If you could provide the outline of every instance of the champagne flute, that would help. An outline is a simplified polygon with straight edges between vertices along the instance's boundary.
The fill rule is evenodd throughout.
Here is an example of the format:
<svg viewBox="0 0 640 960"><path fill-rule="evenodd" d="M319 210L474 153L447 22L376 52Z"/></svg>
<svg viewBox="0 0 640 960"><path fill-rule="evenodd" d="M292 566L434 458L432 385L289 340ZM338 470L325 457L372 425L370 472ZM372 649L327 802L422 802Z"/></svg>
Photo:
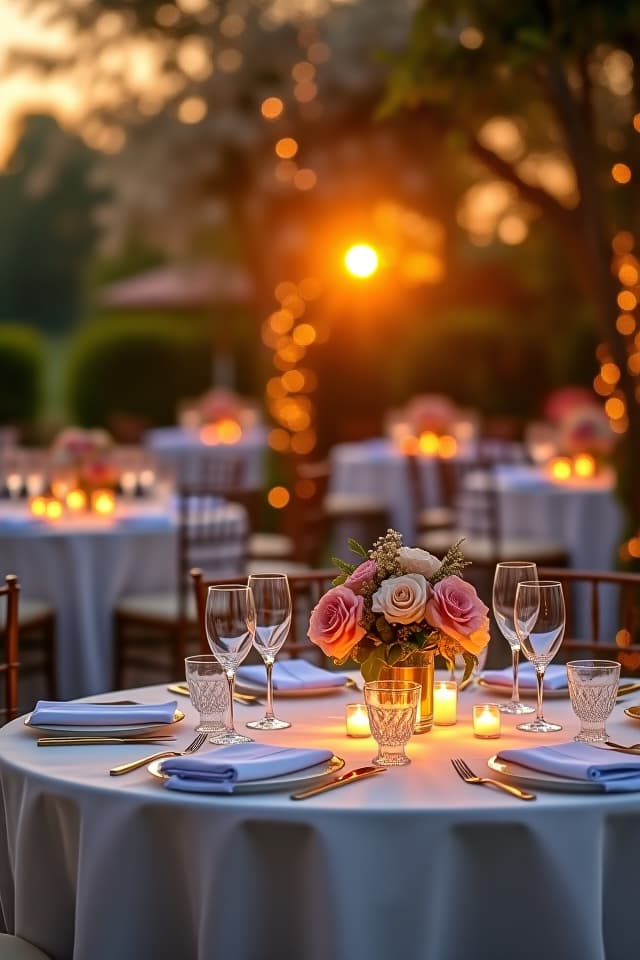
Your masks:
<svg viewBox="0 0 640 960"><path fill-rule="evenodd" d="M523 581L517 585L514 609L514 621L522 652L535 666L537 686L537 719L518 725L517 729L538 733L555 732L562 729L561 725L546 721L543 716L543 685L545 669L560 647L563 638L565 626L565 610L564 597L561 583L556 581Z"/></svg>
<svg viewBox="0 0 640 960"><path fill-rule="evenodd" d="M514 626L514 608L517 583L524 581L535 581L537 577L536 563L519 561L498 562L495 571L493 584L492 601L493 612L497 625L511 648L513 676L511 699L509 703L500 705L500 711L512 715L528 714L534 712L534 708L521 702L519 696L518 675L520 648L520 642Z"/></svg>
<svg viewBox="0 0 640 960"><path fill-rule="evenodd" d="M229 687L229 697L227 723L224 733L209 738L211 742L218 744L231 744L252 742L252 738L247 737L234 730L233 701L236 668L247 656L253 642L256 626L256 617L253 593L247 585L236 584L225 586L212 586L208 587L205 615L206 634L212 653L225 670Z"/></svg>
<svg viewBox="0 0 640 960"><path fill-rule="evenodd" d="M264 717L259 720L249 722L245 725L251 729L270 730L282 729L292 726L289 722L278 719L273 712L273 689L272 672L276 656L286 639L290 628L292 613L292 605L287 576L283 574L251 574L248 579L248 584L253 593L256 612L256 627L253 645L260 654L265 664L267 684L267 704Z"/></svg>

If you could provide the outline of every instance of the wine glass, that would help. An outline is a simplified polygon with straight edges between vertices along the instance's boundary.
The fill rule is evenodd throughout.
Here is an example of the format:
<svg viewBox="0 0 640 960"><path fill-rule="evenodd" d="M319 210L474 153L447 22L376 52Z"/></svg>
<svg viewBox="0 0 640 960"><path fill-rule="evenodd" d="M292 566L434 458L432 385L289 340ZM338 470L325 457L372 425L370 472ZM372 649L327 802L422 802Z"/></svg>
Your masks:
<svg viewBox="0 0 640 960"><path fill-rule="evenodd" d="M522 652L535 665L537 688L537 719L518 725L518 729L530 732L546 733L562 730L562 725L545 721L543 715L543 683L546 666L552 660L559 648L563 638L565 625L565 606L561 582L555 581L525 581L518 583L514 608L514 621Z"/></svg>
<svg viewBox="0 0 640 960"><path fill-rule="evenodd" d="M513 677L511 699L509 703L500 705L501 712L516 715L534 713L534 708L521 702L519 698L518 673L520 648L520 642L514 626L514 608L517 583L524 581L533 581L537 579L537 568L535 563L519 561L498 562L495 571L493 584L492 601L493 612L498 627L510 646L512 658Z"/></svg>
<svg viewBox="0 0 640 960"><path fill-rule="evenodd" d="M224 586L209 586L207 594L205 621L207 639L212 652L225 670L229 687L228 716L225 732L210 738L210 742L218 744L230 744L252 742L252 738L247 737L235 731L233 713L233 699L236 668L247 656L253 642L256 626L256 615L252 590L246 585L235 584Z"/></svg>
<svg viewBox="0 0 640 960"><path fill-rule="evenodd" d="M267 704L264 717L259 720L249 722L245 725L251 729L272 730L282 729L292 726L289 722L278 719L273 712L273 689L272 674L275 658L284 643L290 628L292 613L292 605L287 576L283 574L251 574L248 579L248 584L253 593L256 612L256 628L253 644L265 663L267 683Z"/></svg>

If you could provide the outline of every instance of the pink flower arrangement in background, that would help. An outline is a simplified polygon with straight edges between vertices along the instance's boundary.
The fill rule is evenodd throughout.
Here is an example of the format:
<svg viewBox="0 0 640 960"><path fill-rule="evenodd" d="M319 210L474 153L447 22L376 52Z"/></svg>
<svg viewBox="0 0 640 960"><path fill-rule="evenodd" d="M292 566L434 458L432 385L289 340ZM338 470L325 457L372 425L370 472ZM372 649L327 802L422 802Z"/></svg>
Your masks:
<svg viewBox="0 0 640 960"><path fill-rule="evenodd" d="M416 396L409 401L405 407L404 416L414 435L418 436L425 432L432 432L438 435L450 432L457 417L457 408L447 396L438 394L424 394Z"/></svg>
<svg viewBox="0 0 640 960"><path fill-rule="evenodd" d="M615 435L611 428L608 418L604 410L598 405L593 403L580 407L576 407L565 415L558 424L558 445L561 451L568 455L575 455L581 453L588 453L597 458L606 457L611 454L615 441Z"/></svg>
<svg viewBox="0 0 640 960"><path fill-rule="evenodd" d="M465 660L465 677L470 674L489 639L488 607L479 599L474 587L461 577L466 563L458 542L453 545L441 560L423 549L403 547L401 534L389 529L368 551L355 541L349 541L350 549L360 557L358 565L335 559L341 572L331 589L323 595L312 611L309 624L309 638L337 663L352 659L359 664L365 680L375 679L384 666L399 665L417 650L433 649L452 666L457 655Z"/></svg>
<svg viewBox="0 0 640 960"><path fill-rule="evenodd" d="M113 441L109 433L101 428L88 429L72 426L64 429L56 436L51 447L51 457L53 468L60 468L74 471L77 486L91 488L116 485L117 474L110 458Z"/></svg>

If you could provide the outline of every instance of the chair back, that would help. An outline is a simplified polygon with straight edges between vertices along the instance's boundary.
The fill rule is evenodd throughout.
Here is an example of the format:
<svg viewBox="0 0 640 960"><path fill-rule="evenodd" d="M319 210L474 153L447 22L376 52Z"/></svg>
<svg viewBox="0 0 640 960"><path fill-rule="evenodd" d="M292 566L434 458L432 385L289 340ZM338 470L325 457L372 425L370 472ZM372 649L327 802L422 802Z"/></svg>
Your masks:
<svg viewBox="0 0 640 960"><path fill-rule="evenodd" d="M184 487L178 493L178 554L179 618L187 617L188 598L191 592L191 568L198 567L209 577L227 577L244 575L246 570L249 538L249 521L245 508L239 503L222 501L219 495L211 494L206 488Z"/></svg>
<svg viewBox="0 0 640 960"><path fill-rule="evenodd" d="M329 569L307 571L287 574L292 601L292 620L291 627L280 654L290 658L299 657L327 666L327 659L319 648L310 642L307 635L308 622L311 611L322 595L331 587L333 579L337 576L338 571ZM201 652L209 652L205 623L207 593L209 586L224 585L241 582L246 582L246 578L206 579L201 569L193 568L191 574L195 593Z"/></svg>
<svg viewBox="0 0 640 960"><path fill-rule="evenodd" d="M538 567L538 575L540 579L558 580L562 583L566 609L566 623L565 636L560 653L563 659L602 658L620 660L623 673L640 673L640 574L614 571L589 571L550 567ZM576 611L579 605L581 610L589 610L587 636L576 636ZM610 631L610 623L615 620L615 632Z"/></svg>
<svg viewBox="0 0 640 960"><path fill-rule="evenodd" d="M0 663L0 674L3 684L3 703L0 709L0 717L6 722L18 715L18 675L19 669L18 650L18 607L19 587L18 578L14 575L10 574L5 577L5 583L0 588L0 597L4 598L4 617L0 635L2 642L2 651Z"/></svg>

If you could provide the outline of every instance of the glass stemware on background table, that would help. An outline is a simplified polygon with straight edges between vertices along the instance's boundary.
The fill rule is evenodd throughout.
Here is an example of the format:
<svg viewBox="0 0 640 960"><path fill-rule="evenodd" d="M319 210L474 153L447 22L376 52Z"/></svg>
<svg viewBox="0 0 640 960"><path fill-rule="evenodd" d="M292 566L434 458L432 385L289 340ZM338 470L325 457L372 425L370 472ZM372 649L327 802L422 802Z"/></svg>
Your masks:
<svg viewBox="0 0 640 960"><path fill-rule="evenodd" d="M283 574L251 574L248 579L248 584L253 594L256 613L256 626L253 644L263 659L266 670L267 692L267 704L264 717L258 720L247 722L246 726L252 729L273 730L288 728L291 724L275 717L273 710L273 679L272 674L275 658L285 642L291 624L292 604L287 576Z"/></svg>
<svg viewBox="0 0 640 960"><path fill-rule="evenodd" d="M516 715L526 714L534 712L534 708L522 703L519 697L518 674L520 647L520 642L514 623L514 609L517 586L521 581L537 581L537 568L535 563L523 561L509 561L497 563L495 571L492 594L492 604L495 620L501 632L509 644L512 656L513 677L511 699L509 703L500 705L501 712Z"/></svg>
<svg viewBox="0 0 640 960"><path fill-rule="evenodd" d="M253 594L249 585L212 586L208 587L205 616L205 623L208 642L213 654L223 667L227 677L229 691L227 724L224 733L211 737L209 741L218 744L228 744L252 742L252 738L240 734L234 727L233 702L236 669L247 655L253 643L256 627L256 615Z"/></svg>
<svg viewBox="0 0 640 960"><path fill-rule="evenodd" d="M535 719L518 725L518 729L529 732L542 733L561 731L562 725L544 720L543 713L543 685L545 669L557 652L562 642L565 626L565 605L561 582L554 581L536 581L519 581L516 590L514 613L514 624L522 651L535 668L537 688L537 713Z"/></svg>

